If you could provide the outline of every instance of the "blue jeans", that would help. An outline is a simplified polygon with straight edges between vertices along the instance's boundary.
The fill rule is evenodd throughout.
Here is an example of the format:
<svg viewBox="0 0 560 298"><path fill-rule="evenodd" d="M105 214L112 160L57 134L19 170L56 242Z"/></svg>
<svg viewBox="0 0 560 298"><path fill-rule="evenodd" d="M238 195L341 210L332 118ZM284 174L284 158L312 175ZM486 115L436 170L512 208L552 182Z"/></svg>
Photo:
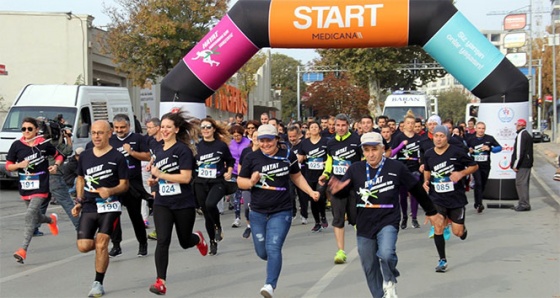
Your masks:
<svg viewBox="0 0 560 298"><path fill-rule="evenodd" d="M57 202L61 205L64 210L69 217L77 231L79 222L79 217L73 217L71 211L74 206L74 203L68 192L68 187L65 182L62 175L50 175L49 179L50 185L50 191L53 198L56 198Z"/></svg>
<svg viewBox="0 0 560 298"><path fill-rule="evenodd" d="M287 210L269 214L256 212L251 209L249 216L251 224L253 242L257 255L262 259L267 261L267 274L265 284L269 284L275 289L282 266L282 247L291 226L292 220L292 210Z"/></svg>
<svg viewBox="0 0 560 298"><path fill-rule="evenodd" d="M400 275L396 267L398 260L396 253L396 243L398 236L398 231L396 227L390 225L382 228L377 234L375 239L371 239L359 236L357 238L357 245L362 267L366 276L368 286L373 297L383 297L383 281L397 283L396 278Z"/></svg>

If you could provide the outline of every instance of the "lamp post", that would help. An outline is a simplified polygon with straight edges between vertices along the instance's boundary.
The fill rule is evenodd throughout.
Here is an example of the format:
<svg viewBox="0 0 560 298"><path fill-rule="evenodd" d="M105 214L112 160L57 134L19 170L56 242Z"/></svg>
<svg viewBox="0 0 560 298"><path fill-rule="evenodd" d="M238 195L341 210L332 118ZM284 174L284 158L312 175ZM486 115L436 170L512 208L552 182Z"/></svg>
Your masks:
<svg viewBox="0 0 560 298"><path fill-rule="evenodd" d="M552 24L552 33L553 37L552 48L552 59L553 73L552 77L553 83L553 100L552 105L553 109L552 130L552 137L555 142L557 141L557 128L558 124L557 113L557 100L556 65L556 45L557 41L556 32L556 23L560 9L560 0L551 0L552 6L552 11L551 15L552 19L551 26Z"/></svg>

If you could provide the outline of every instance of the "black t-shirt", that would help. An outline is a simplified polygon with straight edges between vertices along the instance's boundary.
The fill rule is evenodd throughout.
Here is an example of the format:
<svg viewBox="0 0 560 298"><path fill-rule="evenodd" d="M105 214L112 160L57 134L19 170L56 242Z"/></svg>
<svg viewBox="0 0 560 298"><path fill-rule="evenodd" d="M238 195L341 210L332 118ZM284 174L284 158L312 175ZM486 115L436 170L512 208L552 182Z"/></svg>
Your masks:
<svg viewBox="0 0 560 298"><path fill-rule="evenodd" d="M18 163L24 160L30 160L27 169L18 169L19 178L20 182L18 186L18 189L21 196L29 196L33 194L42 194L50 192L49 183L49 174L48 170L49 164L47 157L58 155L58 152L51 142L45 142L31 148L19 140L12 143L5 160L15 163Z"/></svg>
<svg viewBox="0 0 560 298"><path fill-rule="evenodd" d="M227 144L220 140L216 140L209 142L202 140L197 144L196 167L198 178L213 179L222 177L226 171L227 167L233 167L235 160L232 156Z"/></svg>
<svg viewBox="0 0 560 298"><path fill-rule="evenodd" d="M336 132L331 133L328 129L329 128L322 130L320 133L321 137L323 137L327 139L328 140L329 140L335 137L336 133Z"/></svg>
<svg viewBox="0 0 560 298"><path fill-rule="evenodd" d="M242 168L239 177L248 178L250 179L253 172L259 172L261 175L261 179L251 190L251 210L263 213L273 213L286 210L292 210L292 201L290 197L289 191L290 174L295 174L300 172L300 168L298 164L296 156L291 152L285 149L279 149L277 153L271 157L267 156L260 150L249 153L243 161Z"/></svg>
<svg viewBox="0 0 560 298"><path fill-rule="evenodd" d="M141 161L129 155L123 148L123 144L130 144L132 151L143 152L150 152L145 138L143 135L136 133L131 133L126 137L122 140L118 138L116 134L112 135L109 141L109 144L124 155L127 161L129 170L129 178L132 179L138 178L141 179Z"/></svg>
<svg viewBox="0 0 560 298"><path fill-rule="evenodd" d="M242 150L239 161L239 164L242 166L244 162L244 160L249 153L253 152L252 146L250 145Z"/></svg>
<svg viewBox="0 0 560 298"><path fill-rule="evenodd" d="M407 144L402 147L396 154L396 159L406 165L410 171L418 171L420 165L419 161L420 157L420 145L421 137L417 134L415 134L410 138L405 135L405 133L400 133L397 135L392 137L392 141L391 146L392 149L397 148L402 142L406 140Z"/></svg>
<svg viewBox="0 0 560 298"><path fill-rule="evenodd" d="M339 179L343 176L347 169L351 164L360 160L362 156L362 150L360 146L360 138L357 134L351 133L351 135L341 141L337 140L338 136L335 137L328 141L327 146L327 154L332 157L332 174Z"/></svg>
<svg viewBox="0 0 560 298"><path fill-rule="evenodd" d="M459 208L465 206L468 202L465 193L464 179L460 179L458 182L454 183L449 179L452 172L461 171L470 166L476 165L476 162L462 150L455 146L450 145L444 153L440 155L436 153L434 149L428 150L425 155L425 170L430 172L430 189L429 193L430 197L435 204L448 208Z"/></svg>
<svg viewBox="0 0 560 298"><path fill-rule="evenodd" d="M473 148L474 152L472 154L473 159L478 163L479 167L487 169L491 168L491 163L490 159L491 151L482 151L482 146L487 145L491 149L501 145L496 141L494 137L489 135L485 135L480 138L473 135L467 139L467 143L469 148Z"/></svg>
<svg viewBox="0 0 560 298"><path fill-rule="evenodd" d="M387 158L386 157L381 172L377 175L378 170L371 167L366 161L362 161L352 164L342 179L342 181L350 179L350 183L347 187L356 193L357 213L356 223L357 235L371 239L375 239L378 232L385 226L391 225L398 229L401 216L400 209L399 190L400 186L404 186L408 189L412 188L418 182L405 165L397 161ZM369 179L367 174L366 165L370 172Z"/></svg>
<svg viewBox="0 0 560 298"><path fill-rule="evenodd" d="M310 138L306 139L301 142L301 147L297 154L306 156L305 165L306 170L303 174L308 182L317 182L319 178L322 174L324 170L325 163L327 159L327 139L322 136L316 144L312 143Z"/></svg>
<svg viewBox="0 0 560 298"><path fill-rule="evenodd" d="M194 159L192 151L185 143L179 141L165 151L162 146L155 151L155 157L154 166L163 172L170 174L180 174L180 170L193 170L194 164ZM159 179L154 204L167 207L171 209L195 208L195 198L192 192L191 184L175 183Z"/></svg>
<svg viewBox="0 0 560 298"><path fill-rule="evenodd" d="M122 153L113 148L103 155L98 157L93 153L93 149L89 149L82 152L78 161L77 175L84 177L84 196L82 204L82 211L86 213L97 213L96 201L102 201L95 189L103 187L110 188L118 186L121 179L129 179L129 171L126 159ZM120 201L117 195L106 200L111 202Z"/></svg>

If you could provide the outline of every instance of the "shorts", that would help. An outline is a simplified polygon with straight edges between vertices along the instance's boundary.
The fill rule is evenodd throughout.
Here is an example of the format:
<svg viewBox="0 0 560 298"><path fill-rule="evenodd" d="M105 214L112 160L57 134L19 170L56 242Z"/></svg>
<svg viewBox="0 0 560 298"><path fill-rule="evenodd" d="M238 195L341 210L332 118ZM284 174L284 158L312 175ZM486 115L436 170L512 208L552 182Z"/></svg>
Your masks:
<svg viewBox="0 0 560 298"><path fill-rule="evenodd" d="M93 240L95 236L96 232L106 234L110 236L112 234L120 219L121 212L116 212L100 213L93 212L89 213L82 213L80 219L78 230L78 239L89 239Z"/></svg>
<svg viewBox="0 0 560 298"><path fill-rule="evenodd" d="M449 219L454 223L464 225L465 221L465 207L453 208L448 208L440 206L441 205L434 204L438 213L442 214L444 217Z"/></svg>
<svg viewBox="0 0 560 298"><path fill-rule="evenodd" d="M333 216L332 226L338 228L344 228L345 220L345 215L349 225L355 225L356 223L357 208L356 205L356 196L353 194L351 194L347 197L340 198L330 194L331 202L331 209Z"/></svg>

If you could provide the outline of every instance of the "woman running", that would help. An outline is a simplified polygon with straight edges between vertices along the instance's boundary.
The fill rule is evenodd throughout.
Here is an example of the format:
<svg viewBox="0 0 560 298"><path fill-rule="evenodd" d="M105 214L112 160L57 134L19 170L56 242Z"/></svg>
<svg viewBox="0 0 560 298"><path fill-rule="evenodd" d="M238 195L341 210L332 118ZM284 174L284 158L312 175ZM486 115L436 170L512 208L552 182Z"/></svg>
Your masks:
<svg viewBox="0 0 560 298"><path fill-rule="evenodd" d="M255 151L259 150L260 146L257 138L258 136L258 131L253 130L248 133L248 135L251 139L250 146L244 149L241 154L238 172L238 174L241 170L243 161L248 154ZM251 192L248 190L242 190L242 195L246 207L244 213L246 219L247 225L245 230L242 235L246 239L250 237L251 233L251 229L249 216L251 197Z"/></svg>

